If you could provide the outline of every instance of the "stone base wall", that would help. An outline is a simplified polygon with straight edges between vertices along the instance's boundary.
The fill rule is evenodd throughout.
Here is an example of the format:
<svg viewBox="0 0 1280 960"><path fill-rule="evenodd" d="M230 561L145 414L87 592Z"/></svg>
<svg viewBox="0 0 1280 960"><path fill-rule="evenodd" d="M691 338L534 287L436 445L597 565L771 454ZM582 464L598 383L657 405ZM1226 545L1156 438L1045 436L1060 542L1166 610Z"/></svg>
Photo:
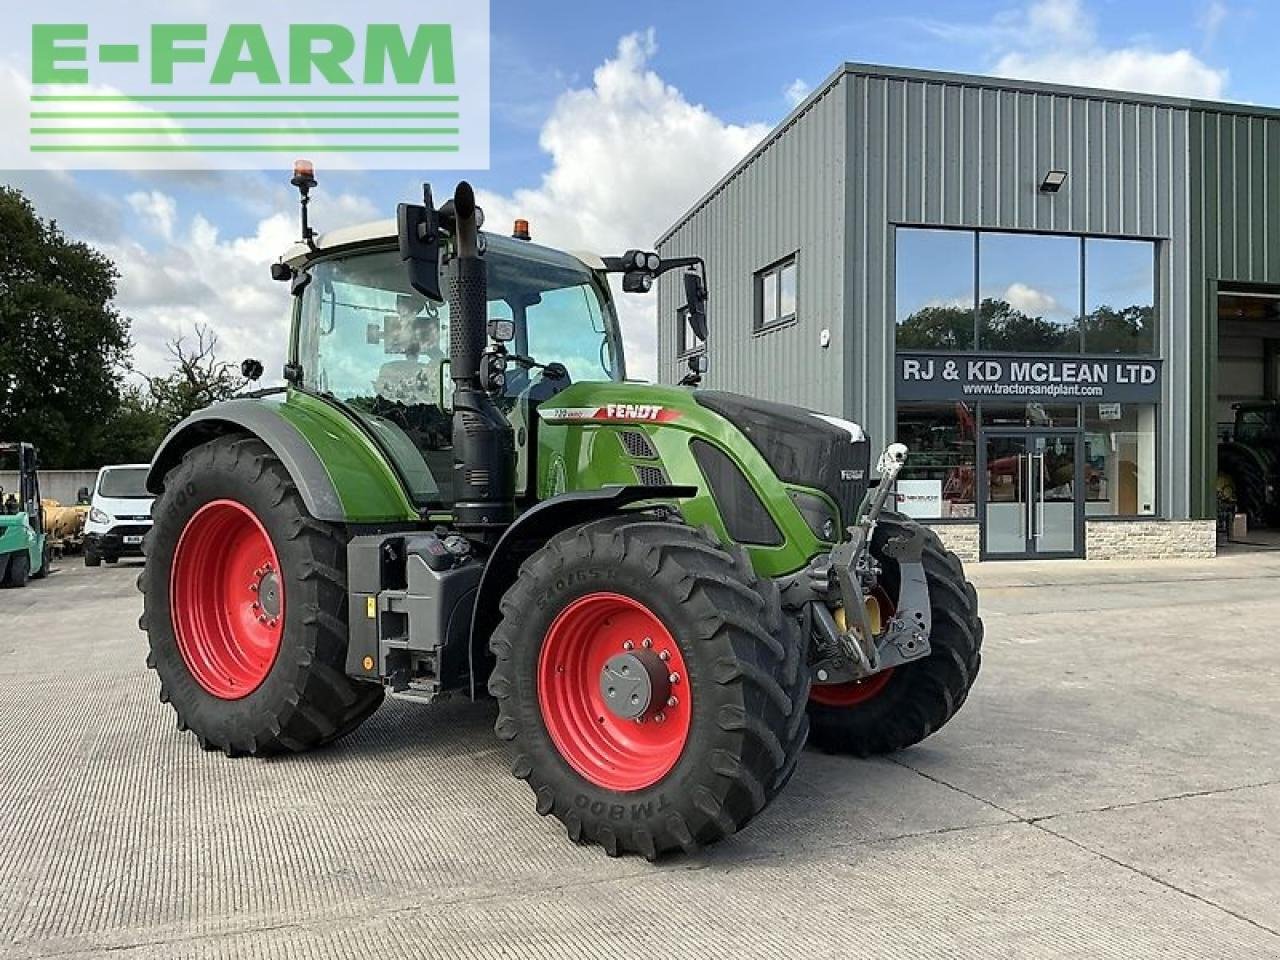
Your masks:
<svg viewBox="0 0 1280 960"><path fill-rule="evenodd" d="M1150 559L1191 559L1215 557L1217 548L1216 523L1212 520L1176 521L1142 520L1123 520L1119 521L1086 521L1086 559L1113 560Z"/></svg>
<svg viewBox="0 0 1280 960"><path fill-rule="evenodd" d="M1093 560L1195 559L1216 557L1217 545L1215 521L1111 520L1086 520L1086 558ZM981 528L976 524L935 524L931 526L944 545L966 563L978 562Z"/></svg>
<svg viewBox="0 0 1280 960"><path fill-rule="evenodd" d="M945 547L955 553L963 563L977 562L979 557L979 545L980 529L977 523L967 524L932 524L931 529L937 534Z"/></svg>

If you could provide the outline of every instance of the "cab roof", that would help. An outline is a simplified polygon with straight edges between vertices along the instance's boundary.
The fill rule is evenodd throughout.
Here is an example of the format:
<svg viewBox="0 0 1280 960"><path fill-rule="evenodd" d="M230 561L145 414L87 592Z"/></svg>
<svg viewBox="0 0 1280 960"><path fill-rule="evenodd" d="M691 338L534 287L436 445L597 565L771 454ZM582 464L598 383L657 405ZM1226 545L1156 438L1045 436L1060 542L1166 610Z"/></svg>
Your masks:
<svg viewBox="0 0 1280 960"><path fill-rule="evenodd" d="M385 244L396 245L398 237L398 227L395 219L385 219L332 230L316 236L316 243L319 253L335 252L347 248ZM489 249L545 257L549 259L570 258L589 270L603 270L606 266L597 254L579 251L563 251L522 240L482 231ZM296 269L301 267L316 256L305 243L297 242L287 250L281 260Z"/></svg>

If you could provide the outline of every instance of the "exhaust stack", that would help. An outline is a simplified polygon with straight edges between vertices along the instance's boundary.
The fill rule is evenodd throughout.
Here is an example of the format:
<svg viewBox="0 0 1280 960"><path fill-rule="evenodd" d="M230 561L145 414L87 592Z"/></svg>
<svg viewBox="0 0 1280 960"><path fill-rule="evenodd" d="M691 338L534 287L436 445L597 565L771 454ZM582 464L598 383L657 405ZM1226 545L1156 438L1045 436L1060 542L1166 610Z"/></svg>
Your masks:
<svg viewBox="0 0 1280 960"><path fill-rule="evenodd" d="M455 384L453 444L454 448L454 519L460 530L497 535L514 520L515 453L512 426L482 386L480 364L487 340L487 267L480 251L478 218L474 192L466 180L459 183L449 209L442 210L442 219L453 219L454 251L448 265L448 296L450 311L450 374Z"/></svg>

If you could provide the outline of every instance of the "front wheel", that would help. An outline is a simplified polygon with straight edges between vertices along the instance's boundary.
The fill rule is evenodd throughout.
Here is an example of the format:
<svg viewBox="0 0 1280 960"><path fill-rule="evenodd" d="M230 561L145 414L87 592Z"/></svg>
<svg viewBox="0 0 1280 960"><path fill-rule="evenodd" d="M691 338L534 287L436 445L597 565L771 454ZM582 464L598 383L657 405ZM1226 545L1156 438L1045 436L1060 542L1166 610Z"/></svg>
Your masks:
<svg viewBox="0 0 1280 960"><path fill-rule="evenodd" d="M596 521L561 533L528 559L501 604L502 619L490 641L497 661L488 686L500 706L495 731L507 744L514 774L530 783L539 813L559 818L573 841L600 844L611 855L636 851L651 859L672 849L694 850L738 831L770 802L789 779L808 733L804 705L809 683L798 630L783 614L776 586L754 574L744 551L683 525L640 515Z"/></svg>
<svg viewBox="0 0 1280 960"><path fill-rule="evenodd" d="M40 569L36 572L32 574L32 579L43 579L47 577L50 571L53 553L52 549L46 540L42 549L42 553Z"/></svg>
<svg viewBox="0 0 1280 960"><path fill-rule="evenodd" d="M976 591L965 577L961 563L954 553L947 551L933 531L926 529L922 561L928 583L932 624L929 657L875 674L859 682L813 686L809 702L812 743L831 752L864 756L894 752L919 742L939 730L961 708L979 672L983 625L978 615ZM881 604L898 594L899 574L896 563L884 555L885 544L918 525L903 515L885 512L878 520L871 546L872 555L883 564Z"/></svg>
<svg viewBox="0 0 1280 960"><path fill-rule="evenodd" d="M165 488L154 509L155 523L144 545L146 564L139 579L150 648L148 663L160 676L160 699L175 708L179 728L193 731L203 747L236 755L305 750L334 740L358 726L382 701L382 687L353 681L344 674L347 640L346 549L341 531L309 517L287 469L260 440L247 437L224 437L190 450L165 479Z"/></svg>
<svg viewBox="0 0 1280 960"><path fill-rule="evenodd" d="M25 549L10 555L7 572L3 579L0 583L8 587L25 587L30 579L30 561L29 554Z"/></svg>

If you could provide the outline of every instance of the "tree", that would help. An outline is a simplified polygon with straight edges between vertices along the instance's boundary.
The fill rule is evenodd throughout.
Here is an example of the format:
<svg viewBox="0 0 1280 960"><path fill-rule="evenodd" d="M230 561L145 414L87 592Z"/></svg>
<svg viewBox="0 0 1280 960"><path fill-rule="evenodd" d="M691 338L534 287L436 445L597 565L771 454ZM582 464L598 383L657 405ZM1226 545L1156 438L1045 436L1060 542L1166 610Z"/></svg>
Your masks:
<svg viewBox="0 0 1280 960"><path fill-rule="evenodd" d="M899 326L897 333L897 345L899 349L933 349L953 351L972 350L974 345L974 312L972 307L935 305L924 307L908 316Z"/></svg>
<svg viewBox="0 0 1280 960"><path fill-rule="evenodd" d="M35 442L47 467L84 466L86 437L92 437L119 405L122 370L126 367L129 347L128 322L112 305L119 273L110 260L87 245L66 239L55 223L41 220L28 200L16 189L0 187L0 437Z"/></svg>
<svg viewBox="0 0 1280 960"><path fill-rule="evenodd" d="M1088 353L1146 353L1151 351L1155 342L1154 326L1155 322L1154 311L1150 305L1134 305L1118 309L1103 304L1084 317L1085 348Z"/></svg>
<svg viewBox="0 0 1280 960"><path fill-rule="evenodd" d="M84 462L90 464L133 463L149 462L166 433L169 425L147 393L139 386L129 384L123 387L117 408L96 433L89 445L89 453Z"/></svg>
<svg viewBox="0 0 1280 960"><path fill-rule="evenodd" d="M196 343L190 348L182 335L167 344L176 369L165 377L146 377L152 406L166 428L170 428L194 412L216 402L227 399L242 389L246 382L229 362L217 360L217 336L205 326L196 324Z"/></svg>

